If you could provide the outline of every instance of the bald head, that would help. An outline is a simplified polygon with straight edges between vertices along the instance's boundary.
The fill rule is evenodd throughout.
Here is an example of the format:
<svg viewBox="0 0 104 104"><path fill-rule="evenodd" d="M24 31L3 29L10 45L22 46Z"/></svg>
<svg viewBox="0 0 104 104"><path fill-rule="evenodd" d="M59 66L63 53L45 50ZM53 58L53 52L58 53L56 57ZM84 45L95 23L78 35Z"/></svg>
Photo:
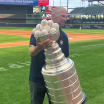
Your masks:
<svg viewBox="0 0 104 104"><path fill-rule="evenodd" d="M60 25L65 23L66 22L67 12L65 8L61 7L57 7L54 9L53 10L51 13L52 20Z"/></svg>
<svg viewBox="0 0 104 104"><path fill-rule="evenodd" d="M58 7L54 8L51 12L51 15L56 14L62 10L63 12L63 10L66 11L66 9L62 7Z"/></svg>

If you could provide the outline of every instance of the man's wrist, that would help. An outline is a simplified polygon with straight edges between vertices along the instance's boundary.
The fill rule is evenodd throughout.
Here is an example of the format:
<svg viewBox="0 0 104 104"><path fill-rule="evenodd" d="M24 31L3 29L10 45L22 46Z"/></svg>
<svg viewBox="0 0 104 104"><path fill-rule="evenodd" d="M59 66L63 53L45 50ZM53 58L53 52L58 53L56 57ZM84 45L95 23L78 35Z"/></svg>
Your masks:
<svg viewBox="0 0 104 104"><path fill-rule="evenodd" d="M41 45L37 45L36 48L36 49L39 53L42 49Z"/></svg>

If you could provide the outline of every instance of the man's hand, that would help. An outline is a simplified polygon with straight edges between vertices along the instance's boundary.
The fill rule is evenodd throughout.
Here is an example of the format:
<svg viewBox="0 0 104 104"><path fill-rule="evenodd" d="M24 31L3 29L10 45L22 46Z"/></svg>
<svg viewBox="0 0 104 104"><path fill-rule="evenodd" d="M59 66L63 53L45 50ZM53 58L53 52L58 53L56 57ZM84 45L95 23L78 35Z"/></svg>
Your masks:
<svg viewBox="0 0 104 104"><path fill-rule="evenodd" d="M40 42L40 38L38 38L36 42L36 46L40 48L38 49L42 49L41 50L49 48L52 44L54 42L52 40L48 39L42 42Z"/></svg>
<svg viewBox="0 0 104 104"><path fill-rule="evenodd" d="M36 42L36 46L31 46L29 49L30 56L35 56L41 51L48 48L52 45L53 41L49 39L46 40L42 42L41 43L39 37Z"/></svg>

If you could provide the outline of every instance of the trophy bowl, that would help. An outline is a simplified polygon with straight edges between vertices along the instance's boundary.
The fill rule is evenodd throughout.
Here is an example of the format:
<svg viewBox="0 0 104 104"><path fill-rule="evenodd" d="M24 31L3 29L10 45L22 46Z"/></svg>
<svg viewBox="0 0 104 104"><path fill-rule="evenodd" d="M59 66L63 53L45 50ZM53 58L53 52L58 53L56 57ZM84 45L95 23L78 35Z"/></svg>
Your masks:
<svg viewBox="0 0 104 104"><path fill-rule="evenodd" d="M59 25L57 23L53 23L53 21L51 20L46 21L48 20L43 20L42 19L41 24L37 24L35 29L33 29L32 34L34 34L34 37L37 38L35 39L40 38L40 42L45 41L43 40L49 39L55 41L57 41L60 35L59 29Z"/></svg>

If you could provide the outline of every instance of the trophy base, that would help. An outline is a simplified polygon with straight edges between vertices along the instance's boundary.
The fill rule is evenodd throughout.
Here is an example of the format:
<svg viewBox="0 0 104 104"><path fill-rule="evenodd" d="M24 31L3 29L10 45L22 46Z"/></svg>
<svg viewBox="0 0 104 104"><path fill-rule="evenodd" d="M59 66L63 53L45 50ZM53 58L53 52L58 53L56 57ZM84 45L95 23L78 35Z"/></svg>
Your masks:
<svg viewBox="0 0 104 104"><path fill-rule="evenodd" d="M51 69L46 69L46 67L43 67L42 71L46 84L47 90L48 88L48 93L50 96L51 100L53 104L84 104L85 100L85 92L84 94L80 86L80 85L76 71L75 66L74 68L74 63L71 59L67 59L67 64L64 64L64 66L56 67L56 69L50 70Z"/></svg>
<svg viewBox="0 0 104 104"><path fill-rule="evenodd" d="M81 104L85 104L86 98L86 96L84 92L83 91L83 95L81 96L83 96L83 100L82 100Z"/></svg>
<svg viewBox="0 0 104 104"><path fill-rule="evenodd" d="M76 104L85 104L86 98L86 96L84 92L82 94L83 97L81 102L79 103ZM63 103L58 103L52 102L52 104L65 104Z"/></svg>

